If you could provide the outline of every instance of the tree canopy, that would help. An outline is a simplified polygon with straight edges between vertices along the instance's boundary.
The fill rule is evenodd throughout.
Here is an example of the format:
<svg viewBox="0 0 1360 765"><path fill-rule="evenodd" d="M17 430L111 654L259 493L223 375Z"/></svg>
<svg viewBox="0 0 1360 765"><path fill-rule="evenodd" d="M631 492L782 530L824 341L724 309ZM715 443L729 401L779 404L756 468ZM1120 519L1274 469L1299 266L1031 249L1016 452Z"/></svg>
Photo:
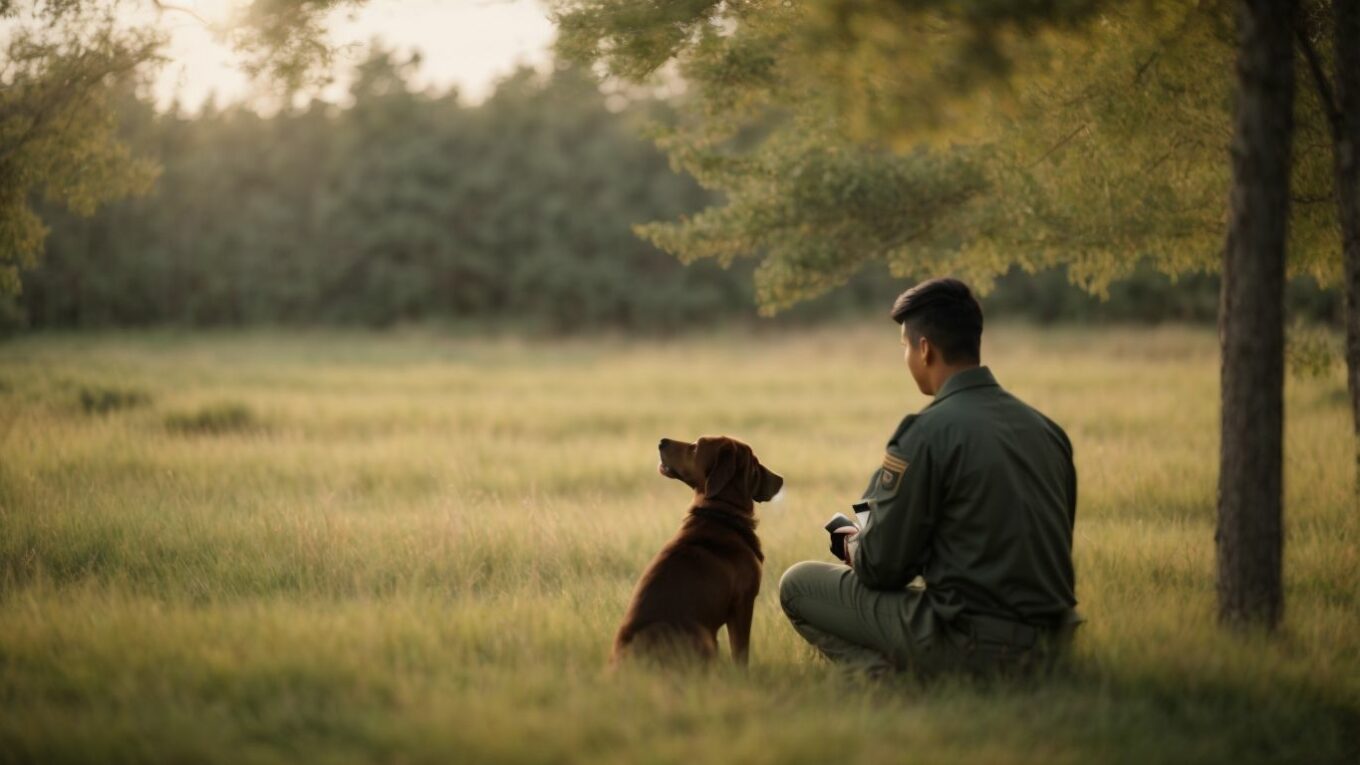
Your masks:
<svg viewBox="0 0 1360 765"><path fill-rule="evenodd" d="M637 80L678 78L686 85L687 120L661 137L674 162L721 195L722 202L688 218L642 226L639 232L686 260L758 255L757 295L767 311L779 310L841 284L866 263L882 259L901 277L952 271L985 286L1015 264L1029 270L1065 265L1074 281L1100 294L1144 260L1173 275L1217 268L1225 216L1233 44L1230 2L886 2L723 2L639 3L628 0L559 0L555 4L564 54L599 63L608 73ZM1300 88L1290 269L1332 283L1340 273L1323 114L1314 93Z"/></svg>

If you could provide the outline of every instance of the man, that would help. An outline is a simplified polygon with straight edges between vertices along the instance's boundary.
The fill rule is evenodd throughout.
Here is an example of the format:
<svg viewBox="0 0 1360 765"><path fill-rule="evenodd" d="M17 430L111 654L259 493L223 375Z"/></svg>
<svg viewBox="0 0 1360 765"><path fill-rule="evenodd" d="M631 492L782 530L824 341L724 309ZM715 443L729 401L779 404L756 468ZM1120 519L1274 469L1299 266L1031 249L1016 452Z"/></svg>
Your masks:
<svg viewBox="0 0 1360 765"><path fill-rule="evenodd" d="M900 295L890 315L900 325L907 366L920 391L935 400L918 414L907 416L895 430L857 510L869 509L867 524L845 540L845 565L808 561L789 568L780 582L781 604L796 630L829 659L875 674L902 669L929 676L944 669L985 673L1023 671L1048 664L1064 645L1076 623L1071 543L1076 501L1076 477L1070 441L1058 425L1002 389L986 366L980 366L981 308L966 283L948 278L928 280Z"/></svg>

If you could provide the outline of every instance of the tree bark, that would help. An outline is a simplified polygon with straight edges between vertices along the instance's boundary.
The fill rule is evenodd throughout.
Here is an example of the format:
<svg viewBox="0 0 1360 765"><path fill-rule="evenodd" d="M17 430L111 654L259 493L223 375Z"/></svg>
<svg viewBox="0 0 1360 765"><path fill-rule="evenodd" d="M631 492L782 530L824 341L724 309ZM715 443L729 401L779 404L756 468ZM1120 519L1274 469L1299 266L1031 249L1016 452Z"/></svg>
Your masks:
<svg viewBox="0 0 1360 765"><path fill-rule="evenodd" d="M1360 0L1333 0L1334 30L1334 61L1337 122L1334 150L1336 197L1342 239L1345 304L1345 356L1354 435L1353 444L1355 463L1353 493L1360 499Z"/></svg>
<svg viewBox="0 0 1360 765"><path fill-rule="evenodd" d="M1294 84L1293 33L1296 6L1292 0L1239 0L1238 11L1237 97L1235 106L1229 227L1224 255L1220 316L1222 410L1217 532L1219 621L1234 627L1260 626L1272 630L1282 618L1282 474L1284 323L1283 296L1288 213Z"/></svg>

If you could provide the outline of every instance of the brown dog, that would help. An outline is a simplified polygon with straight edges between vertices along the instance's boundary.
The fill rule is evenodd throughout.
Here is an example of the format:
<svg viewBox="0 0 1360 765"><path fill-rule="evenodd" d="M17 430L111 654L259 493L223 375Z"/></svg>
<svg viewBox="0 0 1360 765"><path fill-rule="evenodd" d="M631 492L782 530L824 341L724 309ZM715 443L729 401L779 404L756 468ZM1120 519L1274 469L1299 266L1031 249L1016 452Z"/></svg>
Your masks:
<svg viewBox="0 0 1360 765"><path fill-rule="evenodd" d="M780 489L784 480L761 465L748 445L727 437L702 437L696 444L662 439L659 445L661 475L682 481L695 490L694 501L677 535L653 558L636 587L631 604L614 641L612 664L628 655L644 653L653 658L712 660L717 654L717 629L726 624L732 657L739 664L746 665L754 604L760 586L763 555L756 533L753 501L769 501Z"/></svg>

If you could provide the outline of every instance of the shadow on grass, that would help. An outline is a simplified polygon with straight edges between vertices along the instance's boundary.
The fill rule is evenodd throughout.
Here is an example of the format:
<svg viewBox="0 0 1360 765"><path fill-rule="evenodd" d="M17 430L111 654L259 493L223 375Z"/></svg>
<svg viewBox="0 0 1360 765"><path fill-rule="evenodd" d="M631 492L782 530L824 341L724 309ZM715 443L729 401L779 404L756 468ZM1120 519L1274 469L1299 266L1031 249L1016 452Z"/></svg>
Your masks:
<svg viewBox="0 0 1360 765"><path fill-rule="evenodd" d="M1338 689L1335 678L1273 678L1266 684L1251 678L1188 674L1171 667L1123 667L1076 659L1063 668L1043 677L994 679L950 677L926 681L898 678L876 684L870 692L888 706L905 703L919 708L943 734L988 737L1008 743L1018 761L1029 761L1037 751L1056 751L1104 762L1276 762L1355 763L1360 755L1360 706Z"/></svg>
<svg viewBox="0 0 1360 765"><path fill-rule="evenodd" d="M239 402L218 402L205 405L193 410L168 413L164 419L165 427L172 432L183 435L218 435L259 430L263 429L263 425L249 407Z"/></svg>
<svg viewBox="0 0 1360 765"><path fill-rule="evenodd" d="M151 401L150 395L138 389L93 385L86 385L79 388L78 399L82 411L89 415L103 415L119 411L148 405Z"/></svg>

